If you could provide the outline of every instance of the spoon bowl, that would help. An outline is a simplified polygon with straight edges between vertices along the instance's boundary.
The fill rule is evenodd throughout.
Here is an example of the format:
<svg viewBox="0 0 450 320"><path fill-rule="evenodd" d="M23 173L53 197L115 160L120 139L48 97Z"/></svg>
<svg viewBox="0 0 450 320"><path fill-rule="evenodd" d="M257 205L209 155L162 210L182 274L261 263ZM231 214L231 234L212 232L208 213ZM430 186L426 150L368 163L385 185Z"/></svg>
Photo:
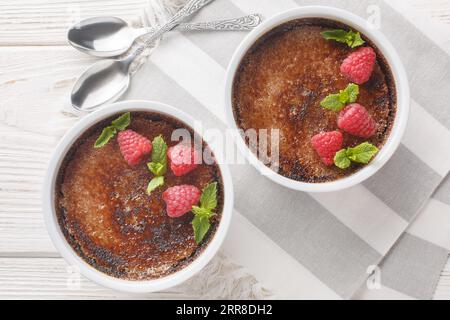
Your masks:
<svg viewBox="0 0 450 320"><path fill-rule="evenodd" d="M116 56L124 53L129 49L136 37L143 35L147 31L144 29L137 29L129 27L125 21L116 17L96 17L86 19L76 24L71 28L69 29L67 37L70 44L77 49L85 53L99 57L107 57Z"/></svg>
<svg viewBox="0 0 450 320"><path fill-rule="evenodd" d="M130 82L129 64L122 60L103 60L98 62L84 72L80 78L76 82L72 91L71 98L72 104L74 108L80 111L91 111L103 104L114 101L124 94L128 87Z"/></svg>

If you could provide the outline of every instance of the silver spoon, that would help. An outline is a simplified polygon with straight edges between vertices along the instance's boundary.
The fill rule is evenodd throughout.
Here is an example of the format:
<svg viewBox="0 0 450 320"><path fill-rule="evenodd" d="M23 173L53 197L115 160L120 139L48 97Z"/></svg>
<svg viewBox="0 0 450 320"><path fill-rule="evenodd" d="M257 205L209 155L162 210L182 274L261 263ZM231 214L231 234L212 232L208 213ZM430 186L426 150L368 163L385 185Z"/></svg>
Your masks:
<svg viewBox="0 0 450 320"><path fill-rule="evenodd" d="M82 52L93 56L106 58L120 55L126 52L137 38L145 34L150 34L155 32L158 28L135 28L131 27L122 19L115 17L97 17L86 19L76 24L69 29L68 34L68 41L73 47ZM208 30L221 31L228 31L251 30L261 22L261 16L257 14L253 14L233 19L199 23L182 23L174 28L181 31L204 31Z"/></svg>
<svg viewBox="0 0 450 320"><path fill-rule="evenodd" d="M129 68L134 59L148 47L152 46L153 42L159 38L166 32L171 30L182 21L199 10L206 5L215 0L191 0L166 23L154 33L145 39L145 43L125 58L114 60L103 60L96 63L84 72L76 82L72 91L71 98L72 106L76 109L82 111L90 111L106 103L111 102L117 99L127 90L130 80L130 75Z"/></svg>

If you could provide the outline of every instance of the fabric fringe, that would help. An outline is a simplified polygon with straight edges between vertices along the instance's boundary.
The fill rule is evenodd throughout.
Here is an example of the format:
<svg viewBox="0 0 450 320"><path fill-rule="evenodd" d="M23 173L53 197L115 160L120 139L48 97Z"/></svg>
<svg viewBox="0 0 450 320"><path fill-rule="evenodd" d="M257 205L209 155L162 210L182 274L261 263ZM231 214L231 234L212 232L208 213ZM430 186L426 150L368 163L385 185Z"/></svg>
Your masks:
<svg viewBox="0 0 450 320"><path fill-rule="evenodd" d="M201 299L229 299L240 300L263 299L269 299L274 297L271 292L266 289L250 274L243 268L233 262L223 253L218 253L206 267L195 276L181 285L179 289L187 292Z"/></svg>

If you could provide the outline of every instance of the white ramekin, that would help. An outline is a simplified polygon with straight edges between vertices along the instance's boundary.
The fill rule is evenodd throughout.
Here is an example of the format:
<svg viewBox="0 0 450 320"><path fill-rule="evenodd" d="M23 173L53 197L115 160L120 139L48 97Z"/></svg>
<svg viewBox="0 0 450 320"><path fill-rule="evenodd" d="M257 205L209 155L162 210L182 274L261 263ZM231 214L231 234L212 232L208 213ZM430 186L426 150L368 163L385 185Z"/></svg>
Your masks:
<svg viewBox="0 0 450 320"><path fill-rule="evenodd" d="M392 130L385 144L376 157L370 164L348 177L331 182L319 183L306 183L292 180L270 170L250 151L242 137L238 134L236 141L239 148L246 156L249 162L253 164L258 170L276 183L292 189L308 192L327 192L345 189L362 182L370 177L380 169L391 157L399 145L407 125L409 110L410 97L408 79L403 65L395 49L382 33L374 28L366 21L358 16L341 9L323 6L305 6L286 11L266 20L246 36L233 55L227 71L225 90L225 105L228 125L233 129L238 129L234 116L232 104L232 88L235 75L241 61L248 50L259 38L274 28L286 22L300 18L325 18L341 22L363 33L377 46L384 56L392 71L397 93L397 111Z"/></svg>
<svg viewBox="0 0 450 320"><path fill-rule="evenodd" d="M53 243L62 256L71 265L78 267L82 275L106 287L121 291L136 293L143 293L160 291L179 284L191 277L202 269L212 258L216 254L224 239L230 223L233 205L233 188L230 171L221 157L221 153L210 146L216 157L223 181L224 193L224 206L220 223L211 241L199 256L187 266L177 272L158 279L145 281L130 281L112 277L95 269L78 256L66 240L58 223L55 210L55 183L61 163L67 152L73 144L86 130L105 118L118 113L129 111L145 111L162 113L177 119L187 124L194 123L194 119L185 113L171 106L156 102L148 101L124 101L107 106L83 118L64 136L54 152L49 165L45 179L43 190L43 209L46 226Z"/></svg>

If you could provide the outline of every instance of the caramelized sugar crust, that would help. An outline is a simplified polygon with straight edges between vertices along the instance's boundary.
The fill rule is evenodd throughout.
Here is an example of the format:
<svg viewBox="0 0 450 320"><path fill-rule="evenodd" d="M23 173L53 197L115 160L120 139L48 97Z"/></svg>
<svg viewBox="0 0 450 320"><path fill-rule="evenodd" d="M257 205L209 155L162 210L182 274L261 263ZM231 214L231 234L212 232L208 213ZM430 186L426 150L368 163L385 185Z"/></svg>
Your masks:
<svg viewBox="0 0 450 320"><path fill-rule="evenodd" d="M56 206L59 223L67 240L77 253L88 263L98 270L115 277L133 280L153 279L175 272L190 263L211 240L220 221L223 204L223 192L221 175L217 164L209 165L204 163L188 174L182 177L174 176L169 167L165 176L165 185L147 196L146 187L152 176L147 167L145 161L134 167L130 167L122 158L116 138L111 139L107 145L99 149L93 149L94 143L104 127L120 115L115 115L90 129L77 141L68 153L60 169L56 190ZM168 218L161 193L169 187L182 184L193 184L201 190L212 181L218 181L218 206L209 233L200 245L195 244L191 222L194 216L190 212L179 218ZM156 113L132 112L132 120L129 128L150 139L162 134L169 147L177 143L171 141L172 131L178 128L187 128L192 134L192 130L176 120Z"/></svg>
<svg viewBox="0 0 450 320"><path fill-rule="evenodd" d="M347 26L330 20L314 18L295 20L275 28L255 43L242 60L235 77L233 87L233 103L234 115L239 128L244 130L253 129L280 129L280 174L292 179L305 182L321 182L332 181L350 175L362 166L354 164L348 170L341 170L334 166L328 167L323 164L311 145L311 138L320 132L337 130L337 113L320 107L320 102L328 95L345 88L350 83L340 72L340 66L343 61L353 50L346 45L324 39L320 33L326 30L338 28L349 30ZM344 133L344 146L354 146L367 141L381 148L389 135L396 114L396 94L391 70L382 54L370 40L363 36L367 46L371 46L377 54L377 60L374 72L370 80L360 87L360 94L357 102L364 105L377 123L377 134L370 139L361 139Z"/></svg>

